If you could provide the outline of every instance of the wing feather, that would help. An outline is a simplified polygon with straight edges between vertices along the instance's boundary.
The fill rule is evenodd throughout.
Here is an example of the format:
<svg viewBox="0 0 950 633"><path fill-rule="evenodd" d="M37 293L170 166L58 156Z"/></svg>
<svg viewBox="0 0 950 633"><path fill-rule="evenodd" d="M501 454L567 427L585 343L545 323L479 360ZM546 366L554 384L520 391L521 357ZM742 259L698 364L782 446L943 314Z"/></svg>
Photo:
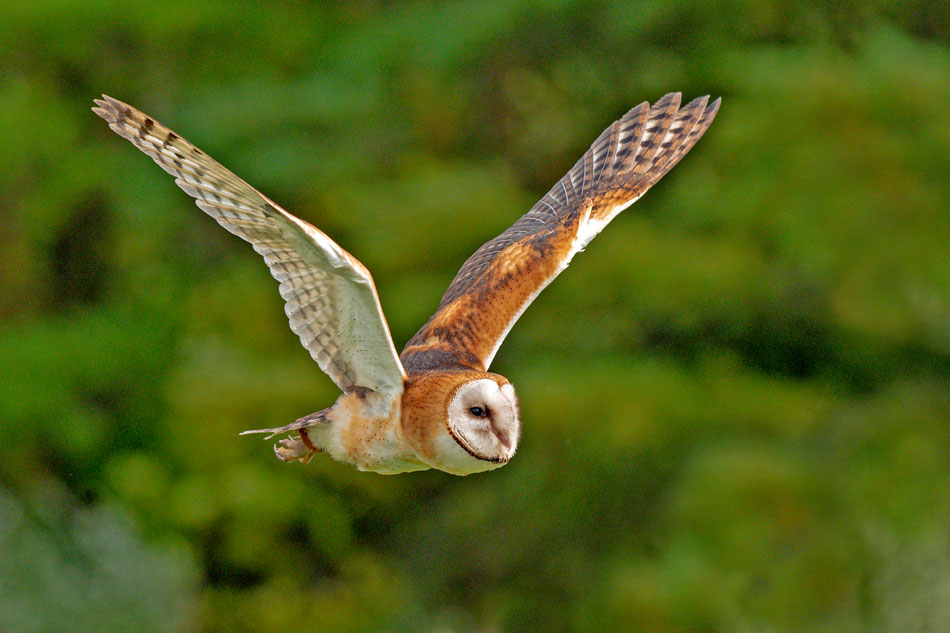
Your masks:
<svg viewBox="0 0 950 633"><path fill-rule="evenodd" d="M709 105L708 97L697 98L681 108L681 94L670 92L652 106L644 101L606 129L560 181L505 232L483 245L464 263L442 298L438 310L406 345L400 358L410 373L438 367L466 367L486 371L505 336L524 310L608 222L635 201L681 160L708 128L719 108L719 98Z"/></svg>
<svg viewBox="0 0 950 633"><path fill-rule="evenodd" d="M109 123L111 129L131 142L175 178L176 184L196 200L197 206L229 231L251 244L256 252L262 255L272 275L278 282L291 328L320 367L346 393L362 388L393 395L401 393L406 375L397 355L370 273L362 264L316 228L290 214L193 145L153 119L125 103L104 95L92 110Z"/></svg>

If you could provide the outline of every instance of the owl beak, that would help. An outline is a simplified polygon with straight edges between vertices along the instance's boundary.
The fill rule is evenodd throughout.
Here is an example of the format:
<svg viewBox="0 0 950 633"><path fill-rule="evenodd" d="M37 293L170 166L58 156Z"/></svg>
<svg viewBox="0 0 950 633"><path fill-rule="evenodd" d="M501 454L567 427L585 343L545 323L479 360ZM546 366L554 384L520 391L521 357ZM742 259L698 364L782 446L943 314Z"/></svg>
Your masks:
<svg viewBox="0 0 950 633"><path fill-rule="evenodd" d="M503 447L507 450L511 448L511 439L509 434L504 430L496 426L493 420L489 420L491 430Z"/></svg>

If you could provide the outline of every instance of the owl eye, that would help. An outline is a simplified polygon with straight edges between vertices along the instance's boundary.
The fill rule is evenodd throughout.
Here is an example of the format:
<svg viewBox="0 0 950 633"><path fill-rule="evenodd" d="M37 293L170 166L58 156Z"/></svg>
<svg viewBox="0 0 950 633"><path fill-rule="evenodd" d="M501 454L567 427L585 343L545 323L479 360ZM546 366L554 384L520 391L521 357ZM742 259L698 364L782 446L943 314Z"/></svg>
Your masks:
<svg viewBox="0 0 950 633"><path fill-rule="evenodd" d="M473 416L478 417L483 417L487 416L487 410L478 406L470 407L469 411Z"/></svg>

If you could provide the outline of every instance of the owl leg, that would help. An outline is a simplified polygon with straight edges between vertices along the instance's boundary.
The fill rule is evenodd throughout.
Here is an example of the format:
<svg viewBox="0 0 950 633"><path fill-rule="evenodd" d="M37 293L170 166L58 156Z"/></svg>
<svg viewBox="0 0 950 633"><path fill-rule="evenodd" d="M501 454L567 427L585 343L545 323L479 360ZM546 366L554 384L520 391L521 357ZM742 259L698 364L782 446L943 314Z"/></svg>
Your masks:
<svg viewBox="0 0 950 633"><path fill-rule="evenodd" d="M281 439L274 447L275 455L284 462L299 461L303 463L308 463L313 455L321 451L310 439L307 433L307 428L321 424L326 424L330 422L329 415L330 407L303 417L290 424L282 427L245 431L240 434L267 433L265 440L279 434L292 431L298 431L300 436Z"/></svg>
<svg viewBox="0 0 950 633"><path fill-rule="evenodd" d="M282 439L274 447L275 454L281 460L285 462L297 461L298 460L305 464L309 462L316 453L321 452L310 440L305 427L299 430L299 436Z"/></svg>

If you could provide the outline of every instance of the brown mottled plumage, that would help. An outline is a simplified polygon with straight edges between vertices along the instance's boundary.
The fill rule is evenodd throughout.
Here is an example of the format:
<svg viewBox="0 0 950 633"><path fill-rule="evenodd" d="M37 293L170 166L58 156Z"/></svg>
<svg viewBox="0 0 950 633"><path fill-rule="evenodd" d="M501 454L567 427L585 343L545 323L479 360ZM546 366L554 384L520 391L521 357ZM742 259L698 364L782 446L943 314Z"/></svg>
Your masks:
<svg viewBox="0 0 950 633"><path fill-rule="evenodd" d="M519 405L513 388L504 377L486 371L505 336L527 306L612 219L646 192L693 147L715 118L720 102L701 97L680 108L680 94L671 92L652 106L643 102L606 129L568 173L542 199L505 232L483 245L466 261L444 295L438 309L397 357L370 273L356 259L313 226L293 216L178 135L127 104L105 95L92 110L176 178L176 183L225 228L252 244L279 283L291 327L316 361L344 392L334 405L279 428L245 432L274 434L296 431L299 435L281 440L275 449L280 459L307 461L319 451L364 470L393 474L432 467L460 475L497 468L513 457L520 435Z"/></svg>

